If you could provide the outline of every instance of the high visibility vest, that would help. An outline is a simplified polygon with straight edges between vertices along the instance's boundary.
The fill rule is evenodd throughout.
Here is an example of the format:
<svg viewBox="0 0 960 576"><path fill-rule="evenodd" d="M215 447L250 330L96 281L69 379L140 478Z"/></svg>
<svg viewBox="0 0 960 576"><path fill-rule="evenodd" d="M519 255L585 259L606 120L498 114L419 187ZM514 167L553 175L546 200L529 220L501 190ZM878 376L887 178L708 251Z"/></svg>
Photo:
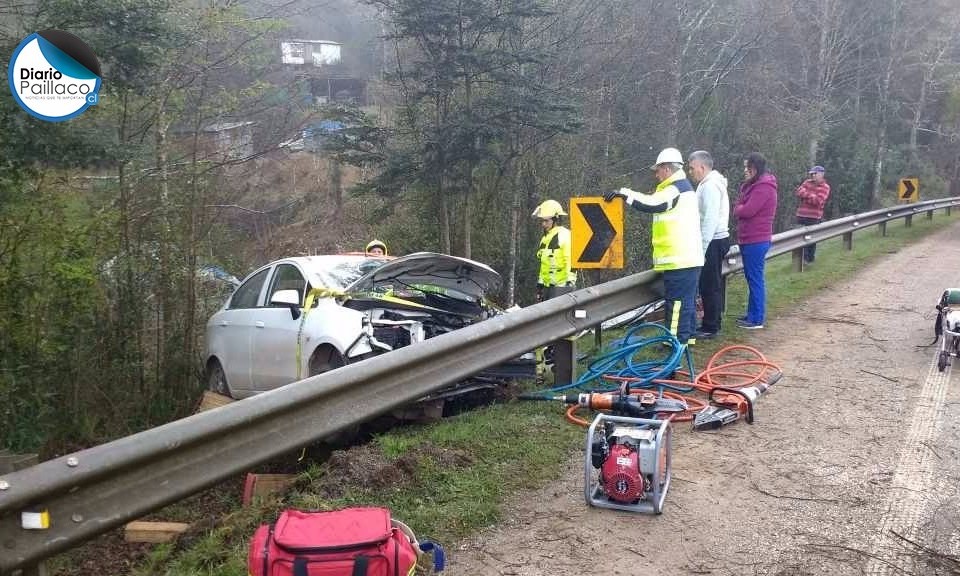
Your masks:
<svg viewBox="0 0 960 576"><path fill-rule="evenodd" d="M654 214L652 224L653 269L659 271L689 268L703 266L704 260L703 249L701 241L698 200L694 188L686 178L668 179L657 185L657 192L673 185L679 192L678 201L673 208L664 212Z"/></svg>
<svg viewBox="0 0 960 576"><path fill-rule="evenodd" d="M538 279L538 284L545 286L559 286L574 285L577 276L571 269L571 237L569 229L562 226L555 226L544 234L540 242L537 257L540 263Z"/></svg>

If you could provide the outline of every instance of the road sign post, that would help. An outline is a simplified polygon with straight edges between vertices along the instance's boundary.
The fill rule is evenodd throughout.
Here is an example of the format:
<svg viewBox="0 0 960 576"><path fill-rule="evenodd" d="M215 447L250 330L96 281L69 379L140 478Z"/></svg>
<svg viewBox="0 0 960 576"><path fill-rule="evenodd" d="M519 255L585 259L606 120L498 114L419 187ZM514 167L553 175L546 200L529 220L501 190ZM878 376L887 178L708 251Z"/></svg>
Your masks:
<svg viewBox="0 0 960 576"><path fill-rule="evenodd" d="M919 202L919 178L903 178L899 180L898 187L898 199L900 202L911 203Z"/></svg>

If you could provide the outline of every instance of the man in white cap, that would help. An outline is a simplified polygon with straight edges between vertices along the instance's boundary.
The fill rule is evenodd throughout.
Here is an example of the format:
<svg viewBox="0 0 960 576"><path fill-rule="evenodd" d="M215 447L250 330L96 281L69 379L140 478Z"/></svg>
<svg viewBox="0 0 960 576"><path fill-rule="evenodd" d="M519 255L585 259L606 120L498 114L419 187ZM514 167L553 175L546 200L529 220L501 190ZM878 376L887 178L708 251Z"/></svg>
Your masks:
<svg viewBox="0 0 960 576"><path fill-rule="evenodd" d="M659 183L652 194L642 194L626 188L608 192L604 198L608 203L618 197L624 198L627 204L641 211L653 214L652 230L653 270L662 272L664 287L665 309L665 325L681 344L694 343L693 337L696 331L696 318L695 303L700 272L704 259L701 237L698 200L694 189L683 170L683 157L677 148L665 148L658 156L652 168Z"/></svg>

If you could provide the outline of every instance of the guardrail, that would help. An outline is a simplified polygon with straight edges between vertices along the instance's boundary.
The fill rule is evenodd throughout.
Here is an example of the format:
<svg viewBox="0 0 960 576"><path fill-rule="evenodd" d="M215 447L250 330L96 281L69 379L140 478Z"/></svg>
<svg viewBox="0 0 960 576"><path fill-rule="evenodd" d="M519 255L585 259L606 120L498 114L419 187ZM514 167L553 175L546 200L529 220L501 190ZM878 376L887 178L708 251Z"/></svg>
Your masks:
<svg viewBox="0 0 960 576"><path fill-rule="evenodd" d="M852 249L853 232L879 224L881 234L886 236L886 223L904 217L906 227L911 226L913 215L920 213L926 213L930 219L936 209L944 209L949 216L954 205L960 207L960 197L953 197L890 207L828 221L816 225L797 228L775 235L770 249L767 255L767 259L792 252L795 271L801 271L803 266L802 249L806 246L838 236L843 236L844 244L847 249ZM742 270L743 266L738 247L732 246L723 267L723 272L725 276Z"/></svg>
<svg viewBox="0 0 960 576"><path fill-rule="evenodd" d="M275 457L432 393L449 384L535 348L663 297L659 274L649 271L586 288L425 341L414 347L376 357L260 395L0 477L0 575L22 569L25 574L40 574L40 561ZM842 234L852 242L852 231L919 213L960 205L959 197L865 213L775 235L769 257L801 249L804 245ZM23 529L21 513L48 513L49 525L46 529ZM733 249L725 266L725 275L742 269L737 249Z"/></svg>
<svg viewBox="0 0 960 576"><path fill-rule="evenodd" d="M645 272L572 293L439 336L405 350L383 355L206 412L20 471L0 478L0 574L29 565L196 492L263 462L424 396L454 382L562 336L567 336L660 297L655 287L657 274ZM20 512L26 510L49 511L49 529L22 530Z"/></svg>

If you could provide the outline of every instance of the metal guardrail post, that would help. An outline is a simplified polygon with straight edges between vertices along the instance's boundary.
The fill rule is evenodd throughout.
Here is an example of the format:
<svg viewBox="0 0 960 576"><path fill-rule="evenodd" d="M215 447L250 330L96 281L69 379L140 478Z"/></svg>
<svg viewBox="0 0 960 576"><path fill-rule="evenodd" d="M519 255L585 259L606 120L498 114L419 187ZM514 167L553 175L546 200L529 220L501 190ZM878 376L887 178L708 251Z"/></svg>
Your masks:
<svg viewBox="0 0 960 576"><path fill-rule="evenodd" d="M793 270L796 272L802 272L804 268L804 257L803 255L804 251L804 247L800 247L793 250L792 253Z"/></svg>
<svg viewBox="0 0 960 576"><path fill-rule="evenodd" d="M720 286L720 306L721 312L724 316L727 312L727 275L721 275Z"/></svg>
<svg viewBox="0 0 960 576"><path fill-rule="evenodd" d="M883 238L887 236L887 222L885 221L878 224L879 228L880 234Z"/></svg>
<svg viewBox="0 0 960 576"><path fill-rule="evenodd" d="M950 217L951 213L952 206L948 205L945 209L946 215Z"/></svg>
<svg viewBox="0 0 960 576"><path fill-rule="evenodd" d="M577 367L577 351L576 340L572 337L567 337L556 341L552 344L553 348L553 361L554 385L557 386L575 382L577 377L576 369Z"/></svg>
<svg viewBox="0 0 960 576"><path fill-rule="evenodd" d="M933 210L930 210L926 211L926 219L928 220L932 220L934 215L934 211Z"/></svg>
<svg viewBox="0 0 960 576"><path fill-rule="evenodd" d="M843 245L846 250L852 250L853 246L853 231L844 233L842 237L843 241Z"/></svg>
<svg viewBox="0 0 960 576"><path fill-rule="evenodd" d="M912 227L912 214L905 216L905 228L909 228Z"/></svg>

